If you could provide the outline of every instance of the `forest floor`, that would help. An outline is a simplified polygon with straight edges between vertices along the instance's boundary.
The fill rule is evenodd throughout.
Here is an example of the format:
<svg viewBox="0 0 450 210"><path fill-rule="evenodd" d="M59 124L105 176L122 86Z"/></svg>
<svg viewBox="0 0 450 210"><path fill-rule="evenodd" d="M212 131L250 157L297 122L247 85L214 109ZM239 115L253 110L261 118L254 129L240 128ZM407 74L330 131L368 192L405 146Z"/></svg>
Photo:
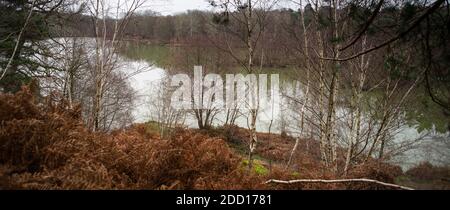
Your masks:
<svg viewBox="0 0 450 210"><path fill-rule="evenodd" d="M401 171L400 167L387 164L383 164L391 168L393 173L390 174L394 177L393 183L415 189L423 190L430 189L440 190L445 189L450 189L450 169L443 167L437 167L427 163L422 163L405 172ZM278 134L258 133L258 148L255 157L256 163L255 171L262 173L269 173L272 167L281 168L286 168L287 163L296 140L292 137ZM320 170L317 166L321 166L319 148L319 143L313 139L299 139L299 144L296 152L294 153L292 163L288 170L295 175L302 173L306 173ZM223 127L205 131L199 131L197 132L208 133L213 136L217 136L225 139L229 146L244 159L248 157L248 144L249 134L246 129L237 127ZM338 152L342 153L345 151L341 150Z"/></svg>
<svg viewBox="0 0 450 210"><path fill-rule="evenodd" d="M48 99L37 103L30 91L26 88L16 94L0 94L0 189L190 189L300 189L304 190L329 189L392 189L394 188L371 183L322 183L266 184L267 180L366 178L388 183L397 183L421 189L450 189L449 169L436 167L425 163L404 173L396 166L372 160L363 165L355 166L347 176L337 175L326 169L321 163L318 143L311 139L300 139L298 149L293 157L291 167L285 167L295 141L292 137L274 134L258 133L259 140L252 169L249 170L247 156L248 130L236 127L223 127L206 130L186 129L174 129L168 139L161 139L153 127L148 124L136 124L124 129L108 132L91 132L81 120L81 107L68 108L66 103ZM343 160L339 159L339 165L343 165ZM338 153L345 152L339 148Z"/></svg>

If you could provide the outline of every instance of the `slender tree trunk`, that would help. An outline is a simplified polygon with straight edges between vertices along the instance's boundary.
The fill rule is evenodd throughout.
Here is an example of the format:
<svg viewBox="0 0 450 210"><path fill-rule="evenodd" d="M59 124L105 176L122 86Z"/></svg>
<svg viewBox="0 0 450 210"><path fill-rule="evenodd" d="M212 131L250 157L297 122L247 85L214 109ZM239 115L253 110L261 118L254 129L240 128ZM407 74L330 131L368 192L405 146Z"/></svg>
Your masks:
<svg viewBox="0 0 450 210"><path fill-rule="evenodd" d="M353 154L355 150L356 144L359 139L360 132L361 126L361 106L362 90L364 86L366 77L366 71L367 67L365 57L365 55L362 55L360 61L359 68L359 72L358 85L353 80L353 74L350 70L350 75L352 86L353 91L351 105L352 113L351 117L353 118L352 120L349 146L347 150L346 159L344 169L344 175L347 175L349 170L351 166L351 161L353 157ZM362 50L365 50L367 37L368 36L364 35L362 41Z"/></svg>
<svg viewBox="0 0 450 210"><path fill-rule="evenodd" d="M252 0L248 0L247 3L247 38L248 62L247 67L248 74L252 74L253 72L253 56L254 52L252 40L253 36L252 18L253 12ZM256 148L258 141L256 133L256 122L257 118L258 108L251 107L250 110L251 117L251 121L249 131L250 129L249 150L249 168L252 168L253 164L253 155L256 149ZM253 94L252 93L252 97L255 97ZM251 88L250 91L252 91Z"/></svg>
<svg viewBox="0 0 450 210"><path fill-rule="evenodd" d="M102 49L100 49L101 42L100 33L100 23L99 19L100 13L100 0L96 0L95 17L94 25L95 24L96 47L96 51L95 74L94 73L95 79L95 93L93 101L93 107L92 126L92 130L97 131L98 129L99 123L99 119L101 99L102 67L101 68L102 63L102 59L104 52L101 52Z"/></svg>
<svg viewBox="0 0 450 210"><path fill-rule="evenodd" d="M381 137L381 141L380 148L378 158L381 160L382 159L384 155L385 143L385 138L386 138L384 135L382 139Z"/></svg>
<svg viewBox="0 0 450 210"><path fill-rule="evenodd" d="M307 82L306 87L305 97L305 101L302 105L300 113L301 113L300 137L304 137L304 127L305 109L306 105L308 102L309 97L310 81L310 72L311 64L310 66L309 47L309 43L308 38L307 31L304 18L304 12L301 12L300 15L302 25L304 40L303 38L304 44L304 53L307 61L306 64L306 69L307 73L306 78ZM300 138L296 138L295 144L291 152L286 168L290 168L289 167L292 161L294 155L298 147ZM302 3L300 0L300 6L302 9Z"/></svg>
<svg viewBox="0 0 450 210"><path fill-rule="evenodd" d="M256 130L257 111L259 111L256 109L252 109L251 112L251 116L250 131L250 135L249 154L249 168L252 168L253 160L253 155L256 149L258 141L256 131Z"/></svg>
<svg viewBox="0 0 450 210"><path fill-rule="evenodd" d="M327 145L325 139L325 118L324 120L325 112L324 102L325 92L325 82L324 61L321 59L319 59L319 64L318 68L319 74L319 106L318 104L319 110L319 122L320 120L319 128L319 136L320 148L321 158L325 166L328 167L329 163L329 159L328 159L326 151ZM318 51L320 57L324 57L324 45L322 37L322 33L318 27L316 30L316 34L318 41ZM316 23L320 23L320 12L319 14L320 7L317 0L315 2L315 8L316 12L315 19Z"/></svg>
<svg viewBox="0 0 450 210"><path fill-rule="evenodd" d="M327 146L328 158L332 163L332 168L335 173L337 172L337 142L335 136L335 124L336 106L335 102L338 89L339 77L339 73L340 63L336 62L333 66L332 71L332 75L330 87L330 92L328 98L328 107L325 128L326 142ZM333 10L332 16L333 22L333 37L335 41L333 44L333 51L334 55L333 57L337 60L339 57L339 46L340 46L338 42L339 38L338 29L337 14L337 10L338 0L334 0L329 4L332 4Z"/></svg>

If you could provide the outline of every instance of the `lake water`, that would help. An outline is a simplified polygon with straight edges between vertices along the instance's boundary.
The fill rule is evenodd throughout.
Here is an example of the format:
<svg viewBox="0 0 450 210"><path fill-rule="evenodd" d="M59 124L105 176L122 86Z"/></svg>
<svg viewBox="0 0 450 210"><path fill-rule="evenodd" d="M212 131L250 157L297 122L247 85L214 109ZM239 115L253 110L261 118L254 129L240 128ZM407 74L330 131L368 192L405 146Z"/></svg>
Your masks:
<svg viewBox="0 0 450 210"><path fill-rule="evenodd" d="M149 104L156 99L156 92L160 86L161 79L167 76L167 72L162 68L155 65L148 59L132 59L119 54L120 68L125 74L141 70L146 70L141 73L135 75L130 78L130 84L137 94L135 105L132 112L136 123L142 123L153 119L151 114L156 110ZM429 161L435 164L450 164L450 147L447 145L450 140L449 134L444 135L438 135L425 138L413 149L406 151L391 161L401 166L405 169L423 161ZM275 107L262 110L258 113L257 127L257 131L262 132L268 132L270 127L270 132L275 133L280 133L283 127L288 134L295 136L298 135L299 125L299 107L291 108L285 106L286 99L282 97L274 103ZM413 127L405 126L394 135L394 143L401 144L418 138L422 135ZM235 124L244 128L248 128L247 114L243 112L242 117L238 117ZM192 115L188 115L184 125L195 129L197 125L195 118ZM225 118L225 113L221 112L216 117L213 124L217 126L222 125ZM338 109L337 116L345 116L346 112L342 109ZM93 39L82 39L87 43L93 43ZM301 96L303 92L297 91L297 96Z"/></svg>
<svg viewBox="0 0 450 210"><path fill-rule="evenodd" d="M150 70L146 72L138 74L131 78L131 83L133 87L138 93L138 98L136 102L136 106L133 112L136 122L146 122L152 119L151 115L152 109L148 102L155 99L151 97L156 93L151 91L156 90L155 87L159 85L159 81L167 75L164 69L151 65L145 61L131 61L129 60L125 66L128 68L138 68L138 66L147 65ZM440 154L450 154L450 148L442 142L449 141L449 136L442 135L439 137L429 137L425 138L413 148L395 157L391 162L399 165L405 170L423 161L428 161L434 164L439 165L450 163L449 156L442 161L442 155L435 154L434 150L438 150ZM280 133L280 112L285 115L284 120L289 122L285 122L287 131L293 131L298 130L298 126L292 126L293 123L299 123L295 113L288 109L282 109L277 105L274 110L268 109L262 111L258 114L257 127L257 131L262 132L269 132L269 128L271 133ZM406 126L399 131L394 137L399 144L420 138L421 134L414 128ZM184 125L193 128L198 128L195 119L192 115L188 115ZM246 117L238 117L236 121L237 125L244 128L248 128L248 122ZM222 125L226 115L222 112L215 117L214 125ZM291 132L290 135L296 135L296 132ZM295 118L290 120L288 118Z"/></svg>

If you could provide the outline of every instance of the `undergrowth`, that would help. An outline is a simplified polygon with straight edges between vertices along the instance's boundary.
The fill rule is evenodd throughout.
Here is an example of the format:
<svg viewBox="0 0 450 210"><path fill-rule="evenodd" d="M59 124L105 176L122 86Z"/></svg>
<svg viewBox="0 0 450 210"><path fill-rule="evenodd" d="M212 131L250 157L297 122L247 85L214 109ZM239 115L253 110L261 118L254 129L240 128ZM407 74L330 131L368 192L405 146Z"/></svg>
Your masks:
<svg viewBox="0 0 450 210"><path fill-rule="evenodd" d="M249 171L244 158L240 154L229 147L225 138L193 130L175 130L170 139L162 139L145 124L137 124L128 128L107 133L91 132L83 125L79 107L70 108L65 102L55 102L49 98L38 104L28 89L24 88L15 95L9 94L0 94L0 189L381 189L373 184L294 184L290 185L264 184L268 179L308 179L319 178L324 179L337 177L323 169L313 155L298 154L295 161L300 167L297 171L287 170L275 165L269 171L262 161L255 161L254 169ZM381 181L393 181L392 170L375 164L372 168L360 168L351 175L359 178L375 178ZM285 157L285 151L273 146L263 147L260 152L264 158L275 157ZM288 148L285 143L275 143L282 148Z"/></svg>

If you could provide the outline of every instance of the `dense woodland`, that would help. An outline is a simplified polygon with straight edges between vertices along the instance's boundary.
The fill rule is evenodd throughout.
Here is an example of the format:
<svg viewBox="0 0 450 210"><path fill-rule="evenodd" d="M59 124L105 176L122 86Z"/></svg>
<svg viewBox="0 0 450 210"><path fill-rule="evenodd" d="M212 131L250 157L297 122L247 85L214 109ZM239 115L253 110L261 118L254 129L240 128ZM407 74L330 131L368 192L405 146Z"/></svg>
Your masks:
<svg viewBox="0 0 450 210"><path fill-rule="evenodd" d="M285 7L287 1L267 0L208 0L211 11L194 11L164 16L144 6L146 1L134 0L111 2L100 0L0 0L0 189L412 189L450 189L450 68L450 5L448 1L396 0L319 0L289 1L291 6ZM268 132L257 131L262 109L244 106L224 109L209 108L177 110L170 106L170 96L174 88L170 83L170 75L182 73L192 75L194 66L203 66L205 73L227 74L236 73L247 74L278 73L283 84L299 87L302 92L296 93L282 87L283 109L290 111L272 126L273 115ZM149 71L154 67L164 68L166 74L146 105L153 110L146 123L136 123L133 114L138 95L129 79ZM394 163L397 157L420 146L429 138L428 150L436 157L434 162L417 162L406 171ZM407 135L399 142L398 136L406 127L415 129L419 136ZM143 61L146 65L132 68L125 63L129 60ZM186 125L186 115L195 119L195 126ZM246 118L247 126L237 125L238 118Z"/></svg>

